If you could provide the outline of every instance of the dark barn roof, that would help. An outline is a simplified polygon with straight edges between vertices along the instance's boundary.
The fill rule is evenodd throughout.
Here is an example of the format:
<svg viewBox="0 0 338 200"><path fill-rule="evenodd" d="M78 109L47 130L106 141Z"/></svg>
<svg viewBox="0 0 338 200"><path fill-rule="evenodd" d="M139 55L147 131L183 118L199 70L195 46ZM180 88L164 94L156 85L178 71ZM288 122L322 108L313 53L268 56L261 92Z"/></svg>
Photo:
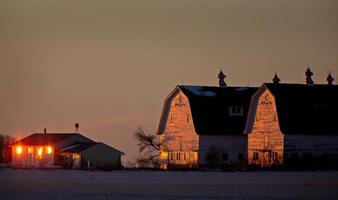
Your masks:
<svg viewBox="0 0 338 200"><path fill-rule="evenodd" d="M281 131L285 134L309 134L313 135L334 134L338 134L338 85L311 85L311 86L303 84L272 84L268 83L264 84L275 97L278 115Z"/></svg>
<svg viewBox="0 0 338 200"><path fill-rule="evenodd" d="M218 87L196 86L178 86L183 93L188 97L191 109L195 130L198 135L217 135L238 134L242 134L245 128L246 120L251 98L258 88L248 87ZM243 107L243 116L233 116L229 115L229 107Z"/></svg>
<svg viewBox="0 0 338 200"><path fill-rule="evenodd" d="M53 145L71 137L75 135L80 135L77 133L35 133L18 141L17 143L24 145L38 146L41 145Z"/></svg>

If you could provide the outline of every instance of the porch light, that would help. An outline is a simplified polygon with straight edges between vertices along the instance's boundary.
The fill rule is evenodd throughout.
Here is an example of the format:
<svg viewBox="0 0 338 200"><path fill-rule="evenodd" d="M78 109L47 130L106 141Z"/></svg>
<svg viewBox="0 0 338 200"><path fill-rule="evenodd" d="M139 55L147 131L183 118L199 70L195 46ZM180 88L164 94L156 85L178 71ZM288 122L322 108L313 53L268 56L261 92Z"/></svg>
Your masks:
<svg viewBox="0 0 338 200"><path fill-rule="evenodd" d="M16 148L16 152L17 154L21 154L22 152L22 147L21 146L17 146Z"/></svg>

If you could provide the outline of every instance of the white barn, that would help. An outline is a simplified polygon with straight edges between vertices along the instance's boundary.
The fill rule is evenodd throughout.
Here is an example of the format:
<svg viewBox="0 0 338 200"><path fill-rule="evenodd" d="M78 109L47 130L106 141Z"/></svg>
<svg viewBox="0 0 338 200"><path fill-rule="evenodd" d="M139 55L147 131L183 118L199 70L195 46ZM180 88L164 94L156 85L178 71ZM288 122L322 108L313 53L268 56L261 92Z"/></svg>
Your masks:
<svg viewBox="0 0 338 200"><path fill-rule="evenodd" d="M219 75L220 87L196 86L176 86L165 100L157 134L160 135L160 139L163 144L160 151L161 168L194 167L216 165L250 165L262 167L267 167L287 165L293 167L313 167L320 166L337 168L338 164L338 110L338 86L332 84L334 79L329 75L327 85L314 84L311 78L312 73L309 69L306 73L306 84L282 84L276 74L272 83L265 83L260 88L238 87L227 87L224 81L224 75L222 70Z"/></svg>
<svg viewBox="0 0 338 200"><path fill-rule="evenodd" d="M247 144L246 137L243 133L245 126L248 111L251 97L257 90L257 88L241 87L226 87L223 79L220 78L221 87L191 86L177 86L166 99L160 121L158 132L162 144L160 154L161 168L191 167L204 166L215 164L232 165L241 165L245 164L246 158L246 148ZM222 77L222 71L219 76Z"/></svg>

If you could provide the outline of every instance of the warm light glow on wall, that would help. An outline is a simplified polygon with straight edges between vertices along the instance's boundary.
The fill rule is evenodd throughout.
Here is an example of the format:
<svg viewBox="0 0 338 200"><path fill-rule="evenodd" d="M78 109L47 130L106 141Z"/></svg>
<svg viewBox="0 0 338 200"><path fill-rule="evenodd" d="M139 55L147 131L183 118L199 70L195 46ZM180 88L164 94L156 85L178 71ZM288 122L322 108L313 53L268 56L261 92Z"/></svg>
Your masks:
<svg viewBox="0 0 338 200"><path fill-rule="evenodd" d="M16 148L16 152L17 154L21 154L22 152L22 147L21 146L17 146Z"/></svg>
<svg viewBox="0 0 338 200"><path fill-rule="evenodd" d="M168 159L168 152L162 151L160 154L160 158L163 159Z"/></svg>
<svg viewBox="0 0 338 200"><path fill-rule="evenodd" d="M32 147L28 147L28 152L29 154L33 152L33 151Z"/></svg>
<svg viewBox="0 0 338 200"><path fill-rule="evenodd" d="M46 149L46 152L49 154L53 153L52 152L52 147L48 146Z"/></svg>

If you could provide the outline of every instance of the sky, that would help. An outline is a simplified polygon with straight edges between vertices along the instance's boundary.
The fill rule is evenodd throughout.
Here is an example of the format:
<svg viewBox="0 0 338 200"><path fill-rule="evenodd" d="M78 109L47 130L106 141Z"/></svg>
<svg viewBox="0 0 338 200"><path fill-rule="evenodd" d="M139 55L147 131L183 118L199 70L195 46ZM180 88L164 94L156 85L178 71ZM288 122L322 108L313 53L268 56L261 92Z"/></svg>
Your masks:
<svg viewBox="0 0 338 200"><path fill-rule="evenodd" d="M270 82L276 71L284 83L304 83L304 73L309 62L315 83L324 83L329 71L338 81L338 0L282 0L278 1L262 0L181 0L177 1L149 0L120 1L108 0L21 0L0 0L0 133L8 134L20 139L34 132L42 132L44 127L49 132L74 132L74 122L80 122L80 132L89 137L110 145L126 153L123 162L132 161L139 156L133 133L140 125L149 133L156 133L165 97L179 84L194 85L217 85L217 75L221 67L227 76L226 81L229 86L259 86L265 82Z"/></svg>

